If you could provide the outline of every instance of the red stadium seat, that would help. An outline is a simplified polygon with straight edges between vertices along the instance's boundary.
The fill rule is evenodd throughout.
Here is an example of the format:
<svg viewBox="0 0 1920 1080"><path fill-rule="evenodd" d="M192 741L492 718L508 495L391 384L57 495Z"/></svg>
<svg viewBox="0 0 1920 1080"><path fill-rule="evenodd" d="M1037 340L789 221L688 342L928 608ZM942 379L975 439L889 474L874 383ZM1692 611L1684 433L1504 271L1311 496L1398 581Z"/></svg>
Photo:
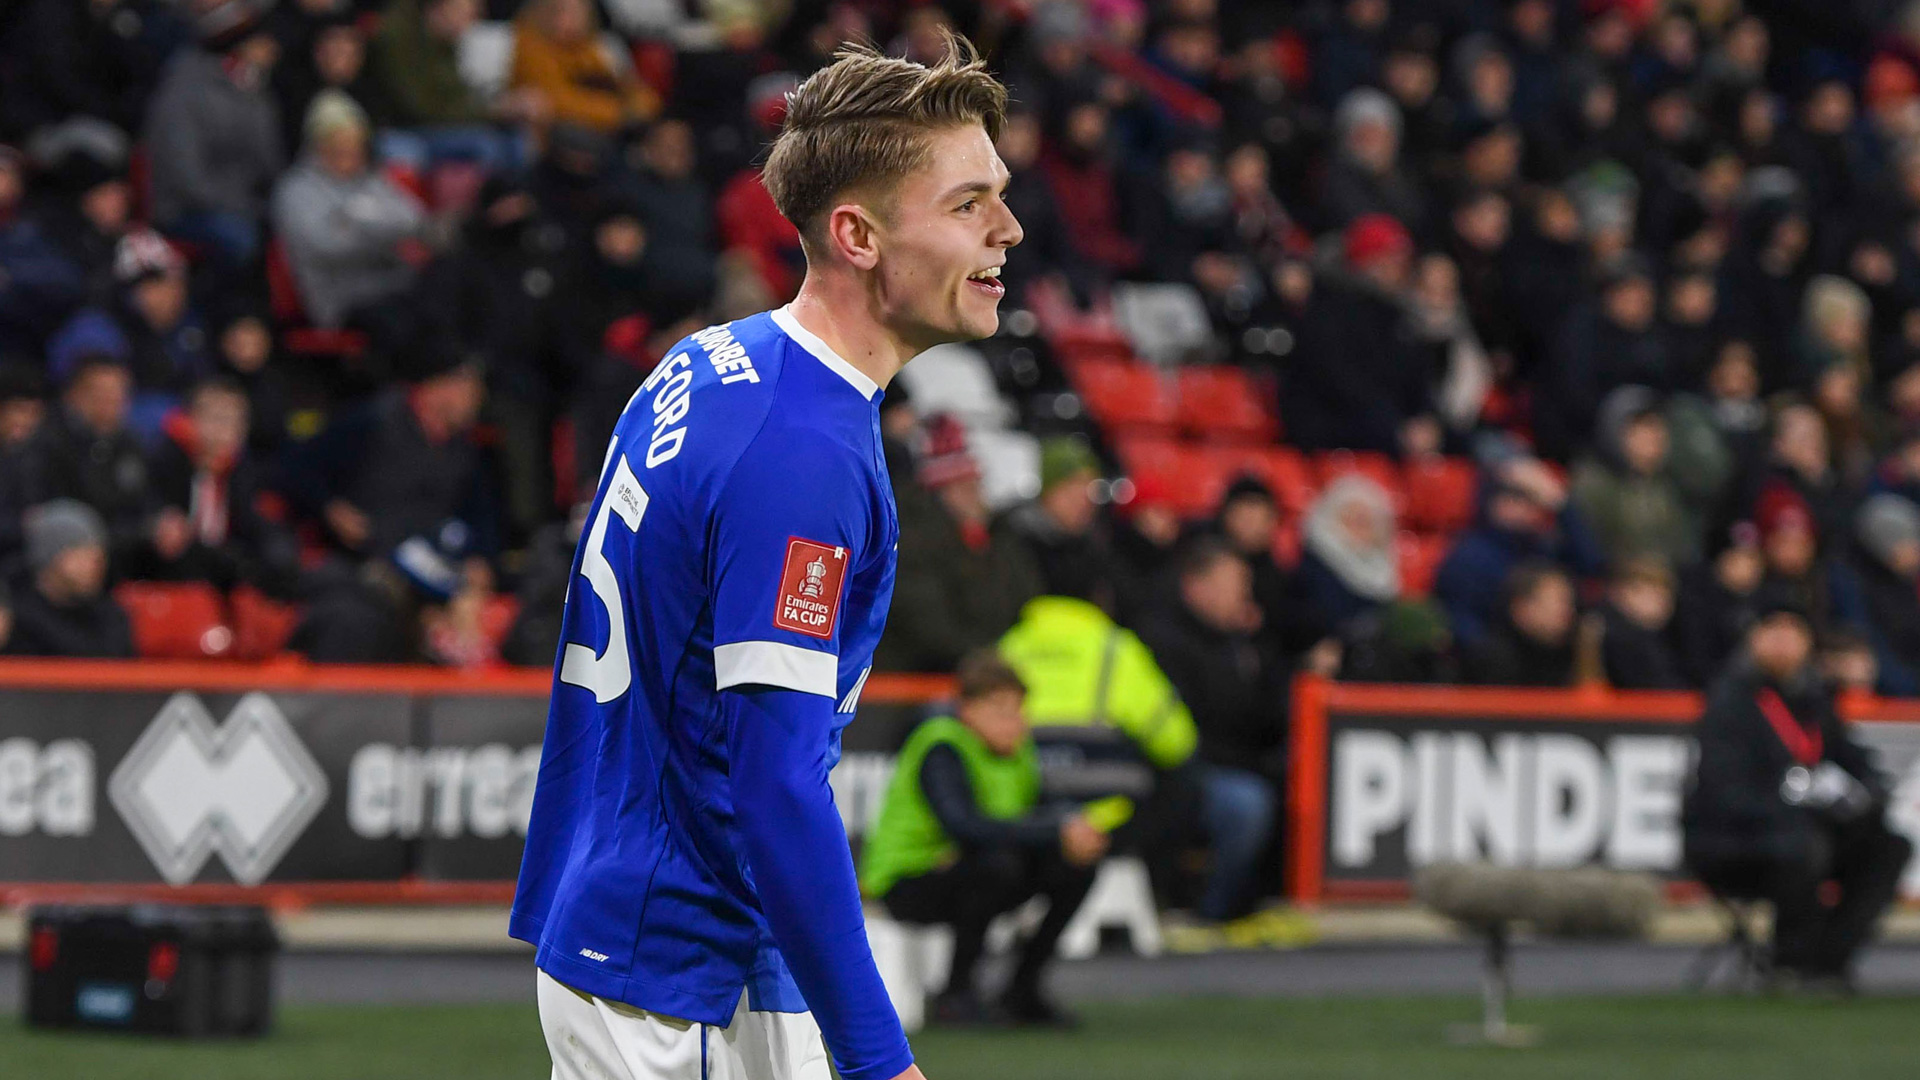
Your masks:
<svg viewBox="0 0 1920 1080"><path fill-rule="evenodd" d="M1242 369L1226 365L1198 365L1180 369L1178 377L1180 423L1185 431L1199 438L1269 444L1275 436L1279 426L1267 404L1268 396L1259 382Z"/></svg>
<svg viewBox="0 0 1920 1080"><path fill-rule="evenodd" d="M1398 557L1403 595L1410 597L1426 597L1430 592L1440 564L1450 548L1451 537L1436 535L1423 535L1402 531L1397 538Z"/></svg>
<svg viewBox="0 0 1920 1080"><path fill-rule="evenodd" d="M1118 439L1114 449L1127 473L1169 493L1171 508L1183 518L1207 517L1217 509L1220 495L1233 475L1225 464L1208 453L1206 448L1163 437L1135 436Z"/></svg>
<svg viewBox="0 0 1920 1080"><path fill-rule="evenodd" d="M1471 460L1459 458L1435 458L1411 464L1405 468L1406 493L1405 524L1414 530L1427 533L1450 534L1468 526L1474 518L1477 486L1477 469Z"/></svg>
<svg viewBox="0 0 1920 1080"><path fill-rule="evenodd" d="M1406 494L1400 469L1390 456L1376 452L1338 450L1321 453L1315 461L1316 471L1322 488L1344 475L1356 473L1375 481L1387 492L1397 510L1406 506Z"/></svg>
<svg viewBox="0 0 1920 1080"><path fill-rule="evenodd" d="M1118 433L1170 433L1178 424L1178 404L1172 383L1160 370L1144 364L1103 361L1089 361L1074 367L1072 376L1078 390L1093 417L1111 431Z"/></svg>
<svg viewBox="0 0 1920 1080"><path fill-rule="evenodd" d="M147 659L195 659L230 656L233 650L236 636L227 621L224 599L210 584L198 583L125 582L114 589L114 598L129 615L136 653Z"/></svg>
<svg viewBox="0 0 1920 1080"><path fill-rule="evenodd" d="M282 334L282 344L291 353L310 356L359 357L367 346L365 335L352 330L329 330L306 326L307 317L284 249L276 237L267 243L264 256L270 310L276 322L288 327Z"/></svg>
<svg viewBox="0 0 1920 1080"><path fill-rule="evenodd" d="M1271 447L1262 452L1267 480L1286 516L1295 517L1304 514L1318 493L1319 488L1314 471L1306 457L1297 450L1287 447Z"/></svg>
<svg viewBox="0 0 1920 1080"><path fill-rule="evenodd" d="M272 599L249 585L234 588L229 598L235 639L233 654L236 659L251 660L267 660L283 653L302 616L298 607Z"/></svg>

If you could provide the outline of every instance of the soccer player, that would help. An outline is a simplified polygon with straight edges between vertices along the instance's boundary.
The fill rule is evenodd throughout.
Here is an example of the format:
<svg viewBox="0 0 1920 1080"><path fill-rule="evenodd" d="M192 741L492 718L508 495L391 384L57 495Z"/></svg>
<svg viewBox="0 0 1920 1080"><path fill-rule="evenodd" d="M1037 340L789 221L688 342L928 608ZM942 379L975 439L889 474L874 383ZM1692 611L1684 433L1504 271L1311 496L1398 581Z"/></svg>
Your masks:
<svg viewBox="0 0 1920 1080"><path fill-rule="evenodd" d="M828 1080L828 1051L845 1080L921 1080L868 948L850 849L827 782L889 608L898 526L883 457L877 409L885 385L911 357L939 343L987 337L998 328L999 268L1023 234L1003 199L1008 173L994 150L1006 93L960 39L930 68L854 47L796 89L762 175L777 207L801 231L808 273L788 307L696 333L669 351L628 404L612 438L576 560L511 934L537 945L538 1001L557 1080Z"/></svg>

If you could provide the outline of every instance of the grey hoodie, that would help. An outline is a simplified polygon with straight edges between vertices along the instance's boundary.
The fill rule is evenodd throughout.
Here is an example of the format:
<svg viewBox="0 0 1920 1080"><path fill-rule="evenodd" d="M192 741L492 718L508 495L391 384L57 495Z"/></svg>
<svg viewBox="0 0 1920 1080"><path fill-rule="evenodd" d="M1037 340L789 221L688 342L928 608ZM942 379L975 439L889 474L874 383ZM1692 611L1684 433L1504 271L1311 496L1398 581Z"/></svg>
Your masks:
<svg viewBox="0 0 1920 1080"><path fill-rule="evenodd" d="M399 241L419 234L426 218L420 205L372 168L346 180L329 173L309 155L283 177L273 196L272 216L308 316L317 327L340 327L352 307L399 293L410 285L415 271L397 252Z"/></svg>

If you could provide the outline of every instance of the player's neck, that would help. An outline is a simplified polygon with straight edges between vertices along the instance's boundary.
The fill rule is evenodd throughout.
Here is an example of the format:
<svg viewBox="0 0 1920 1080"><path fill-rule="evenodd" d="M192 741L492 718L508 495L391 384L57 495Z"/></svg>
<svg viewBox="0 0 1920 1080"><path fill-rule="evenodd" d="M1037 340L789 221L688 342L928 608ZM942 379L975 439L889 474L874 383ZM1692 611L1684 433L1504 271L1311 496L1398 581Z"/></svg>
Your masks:
<svg viewBox="0 0 1920 1080"><path fill-rule="evenodd" d="M870 298L856 290L838 290L810 276L788 307L795 320L878 386L885 388L904 365L923 349L904 340L887 328L870 307Z"/></svg>

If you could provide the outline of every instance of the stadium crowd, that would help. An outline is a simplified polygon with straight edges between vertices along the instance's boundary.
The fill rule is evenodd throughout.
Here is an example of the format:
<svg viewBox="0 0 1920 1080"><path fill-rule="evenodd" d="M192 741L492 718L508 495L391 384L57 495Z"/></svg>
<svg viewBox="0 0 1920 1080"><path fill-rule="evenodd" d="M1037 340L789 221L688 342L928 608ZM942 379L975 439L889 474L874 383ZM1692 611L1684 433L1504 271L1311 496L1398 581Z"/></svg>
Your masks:
<svg viewBox="0 0 1920 1080"><path fill-rule="evenodd" d="M284 645L319 661L551 662L579 519L616 413L666 347L694 328L784 302L803 268L795 232L775 213L754 169L791 87L854 38L931 57L949 26L978 40L1013 88L1015 107L998 139L1026 240L1009 255L1002 336L982 346L1041 447L1026 500L990 499L966 424L892 392L884 414L903 525L899 582L881 666L939 672L1011 630L1072 633L1081 613L1033 597L1077 599L1137 633L1196 716L1204 758L1247 763L1276 747L1287 674L1304 666L1345 678L1670 688L1704 686L1760 609L1786 596L1811 619L1832 672L1890 694L1920 694L1920 6L1780 0L1347 0L1294 5L1236 0L281 0L23 0L0 14L0 553L9 567L4 649L26 655L132 655L126 582L198 582L281 613ZM1174 285L1211 326L1189 359L1237 367L1286 448L1415 476L1442 460L1472 470L1471 507L1415 576L1398 541L1407 492L1370 467L1330 475L1301 501L1262 471L1235 479L1205 516L1162 478L1130 471L1121 430L1040 390L1080 386L1069 339L1138 284Z"/></svg>

